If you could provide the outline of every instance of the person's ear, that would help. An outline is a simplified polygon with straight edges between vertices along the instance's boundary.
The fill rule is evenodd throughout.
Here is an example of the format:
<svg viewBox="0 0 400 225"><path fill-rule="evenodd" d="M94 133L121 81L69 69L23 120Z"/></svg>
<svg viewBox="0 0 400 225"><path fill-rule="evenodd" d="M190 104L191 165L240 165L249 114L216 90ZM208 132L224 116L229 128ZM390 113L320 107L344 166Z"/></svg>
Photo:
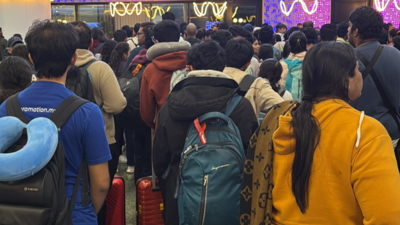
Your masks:
<svg viewBox="0 0 400 225"><path fill-rule="evenodd" d="M319 34L318 38L321 43L321 36Z"/></svg>
<svg viewBox="0 0 400 225"><path fill-rule="evenodd" d="M157 40L155 40L155 44L158 44L160 42Z"/></svg>
<svg viewBox="0 0 400 225"><path fill-rule="evenodd" d="M353 36L356 37L359 35L359 32L357 27L352 33Z"/></svg>
<svg viewBox="0 0 400 225"><path fill-rule="evenodd" d="M77 52L76 54L75 52L70 62L70 65L71 67L74 66L78 58Z"/></svg>
<svg viewBox="0 0 400 225"><path fill-rule="evenodd" d="M128 42L126 41L129 39L125 38L124 42Z"/></svg>
<svg viewBox="0 0 400 225"><path fill-rule="evenodd" d="M33 65L34 65L34 63L30 54L30 52L28 55L30 63Z"/></svg>
<svg viewBox="0 0 400 225"><path fill-rule="evenodd" d="M196 34L197 36L198 32L196 29Z"/></svg>
<svg viewBox="0 0 400 225"><path fill-rule="evenodd" d="M335 38L335 42L337 40L338 36L336 36Z"/></svg>

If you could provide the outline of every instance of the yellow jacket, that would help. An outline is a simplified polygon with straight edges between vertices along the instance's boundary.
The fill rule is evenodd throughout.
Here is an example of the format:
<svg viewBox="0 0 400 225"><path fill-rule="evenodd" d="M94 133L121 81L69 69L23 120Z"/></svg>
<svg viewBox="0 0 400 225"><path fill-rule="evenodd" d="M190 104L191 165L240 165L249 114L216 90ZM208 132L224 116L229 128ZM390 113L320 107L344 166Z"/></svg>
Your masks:
<svg viewBox="0 0 400 225"><path fill-rule="evenodd" d="M361 112L354 109L342 100L328 100L314 105L313 114L320 123L321 136L319 145L315 151L309 185L309 196L308 200L309 206L305 214L301 213L291 189L291 173L295 150L295 138L290 125L292 117L288 114L279 118L279 127L273 136L275 154L274 158L273 179L274 187L272 195L274 208L278 211L274 215L277 224L295 225L302 224L313 225L330 224L334 225L359 224L373 224L400 225L400 178L390 137L384 127L376 120L367 116L362 119ZM356 134L360 126L361 134Z"/></svg>

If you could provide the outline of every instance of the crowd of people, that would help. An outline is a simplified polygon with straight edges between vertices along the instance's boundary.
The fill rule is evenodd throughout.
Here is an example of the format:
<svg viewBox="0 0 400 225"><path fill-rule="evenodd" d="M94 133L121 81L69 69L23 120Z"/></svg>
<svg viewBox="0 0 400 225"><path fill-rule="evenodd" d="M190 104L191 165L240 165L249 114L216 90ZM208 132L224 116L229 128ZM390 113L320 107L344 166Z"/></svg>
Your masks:
<svg viewBox="0 0 400 225"><path fill-rule="evenodd" d="M59 139L65 150L65 182L67 196L70 202L83 157L87 160L90 183L90 204L86 206L80 194L76 196L72 214L72 224L105 224L106 208L105 200L119 163L127 163L127 173L134 174L135 182L140 178L152 175L152 166L158 179L164 205L163 218L166 225L182 224L182 207L175 195L182 182L181 162L189 128L196 119L209 112L226 113L234 97L243 96L229 115L240 133L240 143L245 150L246 158L242 165L240 199L231 216L241 225L278 224L400 224L400 180L398 164L400 129L400 31L391 24L384 24L381 15L371 7L360 7L351 12L349 21L324 25L317 30L309 20L289 29L284 23L273 27L265 23L261 27L220 24L211 30L198 29L194 23L178 25L172 12L164 13L162 21L156 24L149 22L123 27L109 40L100 28L91 29L86 23L79 21L67 24L55 23L47 20L34 22L23 40L19 33L6 40L0 27L0 117L7 116L7 99L17 93L21 108L55 109L66 99L74 94L65 85L73 67L86 69L93 87L94 100L81 106L65 124L59 133ZM120 78L133 76L139 79L140 94L137 100L141 106L134 124L121 115L131 104L121 87ZM24 110L24 114L28 121L38 117L50 117L50 110ZM202 224L214 224L212 213L204 209ZM208 182L213 182L211 173L216 170L211 170ZM203 133L207 125L203 123Z"/></svg>

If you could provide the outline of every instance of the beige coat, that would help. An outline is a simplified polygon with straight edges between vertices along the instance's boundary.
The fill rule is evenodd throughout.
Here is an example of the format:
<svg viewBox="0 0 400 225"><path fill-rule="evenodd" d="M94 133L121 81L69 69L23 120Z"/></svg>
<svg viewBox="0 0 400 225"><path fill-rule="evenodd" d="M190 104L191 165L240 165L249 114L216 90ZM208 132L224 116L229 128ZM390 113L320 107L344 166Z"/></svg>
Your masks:
<svg viewBox="0 0 400 225"><path fill-rule="evenodd" d="M282 66L283 70L282 72L281 79L279 82L279 84L281 87L281 88L285 89L285 85L288 74L289 73L288 66L282 59L280 62ZM303 61L306 54L306 51L296 54L290 53L288 59L294 60L298 59L302 61Z"/></svg>
<svg viewBox="0 0 400 225"><path fill-rule="evenodd" d="M90 74L92 80L94 96L97 105L102 108L102 114L104 118L105 125L105 129L109 145L116 143L115 136L115 130L114 119L113 115L120 114L126 106L127 102L121 91L115 75L109 65L101 61L97 61L92 64L88 67L88 71ZM79 67L84 65L94 59L95 59L92 53L88 50L79 49L75 52L79 55L75 65Z"/></svg>
<svg viewBox="0 0 400 225"><path fill-rule="evenodd" d="M257 78L253 83L245 96L250 102L254 110L256 117L258 117L260 112L265 112L274 105L279 103L284 100L273 90L267 79ZM238 69L230 67L226 67L223 73L229 75L233 79L239 84L242 80L247 74L247 73Z"/></svg>

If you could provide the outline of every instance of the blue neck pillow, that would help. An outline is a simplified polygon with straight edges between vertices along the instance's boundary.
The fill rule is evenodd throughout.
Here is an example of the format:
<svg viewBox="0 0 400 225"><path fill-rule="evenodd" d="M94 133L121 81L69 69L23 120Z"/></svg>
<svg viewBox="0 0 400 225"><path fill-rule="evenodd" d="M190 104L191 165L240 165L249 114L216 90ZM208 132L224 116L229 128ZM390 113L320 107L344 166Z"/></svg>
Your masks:
<svg viewBox="0 0 400 225"><path fill-rule="evenodd" d="M46 166L53 156L57 148L58 142L58 133L56 125L52 121L47 118L35 118L27 125L15 117L8 116L0 118L0 181L15 181L24 179L33 175ZM3 153L9 148L22 136L24 128L26 128L28 140L25 146L17 152L9 153Z"/></svg>

